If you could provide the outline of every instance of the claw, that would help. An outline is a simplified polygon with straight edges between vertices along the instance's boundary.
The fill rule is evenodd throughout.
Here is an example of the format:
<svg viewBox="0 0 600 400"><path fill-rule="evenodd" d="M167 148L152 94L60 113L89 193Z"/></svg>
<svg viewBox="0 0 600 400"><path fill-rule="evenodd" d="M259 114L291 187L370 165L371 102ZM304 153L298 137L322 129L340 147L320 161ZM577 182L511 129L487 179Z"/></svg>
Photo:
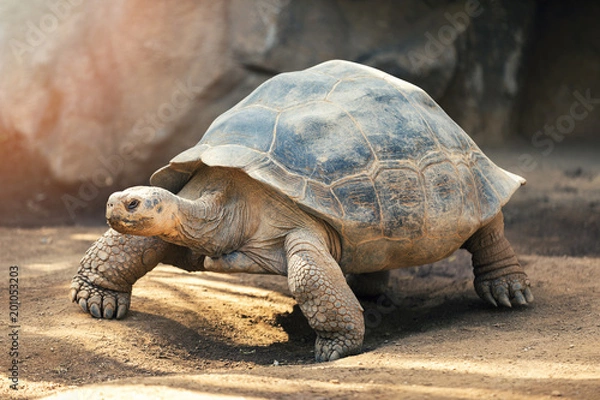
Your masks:
<svg viewBox="0 0 600 400"><path fill-rule="evenodd" d="M476 279L474 283L478 295L484 300L496 306L501 305L512 309L512 305L527 305L533 301L533 295L530 288L530 283L525 274L526 273L516 273L494 279L486 280L480 280Z"/></svg>
<svg viewBox="0 0 600 400"><path fill-rule="evenodd" d="M112 319L114 315L114 309L111 305L107 305L109 306L103 307L103 318L108 319Z"/></svg>
<svg viewBox="0 0 600 400"><path fill-rule="evenodd" d="M90 314L96 318L112 319L115 318L121 319L125 317L129 308L131 292L120 292L93 285L88 279L77 276L73 280L70 291L70 297L72 301L77 302L83 311Z"/></svg>
<svg viewBox="0 0 600 400"><path fill-rule="evenodd" d="M484 300L488 301L490 303L496 307L498 307L498 305L494 298L493 297L491 293L492 292L486 291L488 292L484 292L483 297L484 295Z"/></svg>
<svg viewBox="0 0 600 400"><path fill-rule="evenodd" d="M534 297L529 287L526 287L524 291L525 298L529 304L530 303L533 302L534 298Z"/></svg>
<svg viewBox="0 0 600 400"><path fill-rule="evenodd" d="M352 346L353 339L349 338L325 339L317 335L317 340L315 344L315 358L317 362L324 362L336 360L351 354L359 353L361 345L359 344Z"/></svg>
<svg viewBox="0 0 600 400"><path fill-rule="evenodd" d="M483 299L496 307L498 306L496 301L495 301L494 297L491 292L490 286L488 285L481 285L481 287L479 288L481 292L479 293L482 298Z"/></svg>
<svg viewBox="0 0 600 400"><path fill-rule="evenodd" d="M102 318L102 313L101 313L99 305L96 303L94 303L90 305L90 313L93 317L98 318Z"/></svg>
<svg viewBox="0 0 600 400"><path fill-rule="evenodd" d="M511 282L510 283L510 289L512 293L522 290L522 286L520 282L518 281L513 281Z"/></svg>
<svg viewBox="0 0 600 400"><path fill-rule="evenodd" d="M512 307L512 305L507 294L505 293L501 293L498 299L498 301L499 303L504 306L510 308Z"/></svg>
<svg viewBox="0 0 600 400"><path fill-rule="evenodd" d="M126 314L128 309L127 305L122 305L124 304L120 305L119 304L116 315L116 319L122 319L124 318Z"/></svg>
<svg viewBox="0 0 600 400"><path fill-rule="evenodd" d="M81 288L72 288L70 294L71 299L79 304L82 310L96 318L112 319L114 318L121 319L125 317L129 308L129 293L115 292L107 289L95 288L90 291L81 289Z"/></svg>
<svg viewBox="0 0 600 400"><path fill-rule="evenodd" d="M509 299L508 293L508 289L502 284L498 284L500 285L495 285L492 289L493 294L498 303L506 307L507 307L511 308L512 306Z"/></svg>
<svg viewBox="0 0 600 400"><path fill-rule="evenodd" d="M103 303L103 318L109 319L113 318L116 304L116 302L114 298L104 298Z"/></svg>
<svg viewBox="0 0 600 400"><path fill-rule="evenodd" d="M77 298L77 296L78 290L76 288L72 288L70 292L70 296L71 302L76 302Z"/></svg>
<svg viewBox="0 0 600 400"><path fill-rule="evenodd" d="M78 302L79 305L86 314L88 311L87 303L86 299L82 298L80 298Z"/></svg>
<svg viewBox="0 0 600 400"><path fill-rule="evenodd" d="M527 305L527 302L523 294L519 289L518 291L514 292L514 300L517 305L522 305L520 306Z"/></svg>
<svg viewBox="0 0 600 400"><path fill-rule="evenodd" d="M513 303L520 306L527 305L527 302L522 292L523 290L523 285L518 281L513 281L510 285L510 292L512 293Z"/></svg>

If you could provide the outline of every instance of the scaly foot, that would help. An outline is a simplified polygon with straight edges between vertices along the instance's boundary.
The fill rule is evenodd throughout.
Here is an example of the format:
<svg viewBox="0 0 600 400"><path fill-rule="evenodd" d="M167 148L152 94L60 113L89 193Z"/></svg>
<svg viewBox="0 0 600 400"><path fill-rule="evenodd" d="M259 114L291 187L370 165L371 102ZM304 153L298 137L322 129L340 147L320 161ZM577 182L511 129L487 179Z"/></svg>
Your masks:
<svg viewBox="0 0 600 400"><path fill-rule="evenodd" d="M70 295L72 301L78 303L84 312L89 312L93 317L98 318L111 319L113 318L120 319L124 318L130 306L131 290L128 292L120 292L96 286L87 281L83 276L76 276L72 281Z"/></svg>
<svg viewBox="0 0 600 400"><path fill-rule="evenodd" d="M315 358L317 362L331 361L350 355L360 353L363 339L362 335L350 335L344 336L342 332L332 332L329 338L323 336L323 334L318 334L315 346ZM351 332L354 330L347 328L347 332Z"/></svg>
<svg viewBox="0 0 600 400"><path fill-rule="evenodd" d="M514 273L494 279L482 279L476 278L474 283L475 289L480 298L496 306L499 304L508 307L512 307L512 305L526 305L532 302L534 298L530 288L530 282L525 273Z"/></svg>
<svg viewBox="0 0 600 400"><path fill-rule="evenodd" d="M160 260L164 258L170 245L155 237L145 237L121 234L116 231L110 229L87 250L80 263L80 267L72 281L70 293L71 300L79 304L83 311L88 313L97 318L123 318L129 309L132 286L137 280L157 265ZM180 254L175 252L175 256Z"/></svg>

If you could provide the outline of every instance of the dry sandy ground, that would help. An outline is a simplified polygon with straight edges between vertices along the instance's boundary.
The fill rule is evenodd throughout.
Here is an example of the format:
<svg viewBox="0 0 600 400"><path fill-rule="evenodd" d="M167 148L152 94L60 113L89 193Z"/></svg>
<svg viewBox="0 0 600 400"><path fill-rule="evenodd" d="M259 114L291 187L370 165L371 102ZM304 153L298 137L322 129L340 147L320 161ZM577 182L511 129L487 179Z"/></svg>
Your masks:
<svg viewBox="0 0 600 400"><path fill-rule="evenodd" d="M468 254L461 252L438 264L397 271L385 297L363 300L368 328L363 354L328 363L314 363L312 354L314 335L290 296L283 277L189 273L162 265L135 284L129 317L120 321L95 320L68 301L68 288L83 253L106 228L102 227L55 227L31 229L0 228L0 366L2 371L0 398L105 399L269 398L470 399L600 399L600 148L589 147L575 150L563 146L548 157L534 155L540 164L526 174L529 182L506 208L507 233L531 279L536 300L532 306L511 310L492 309L478 299L472 288ZM18 265L20 303L18 321L19 390L10 390L11 347L8 288L10 269ZM521 150L491 153L500 165L515 170Z"/></svg>

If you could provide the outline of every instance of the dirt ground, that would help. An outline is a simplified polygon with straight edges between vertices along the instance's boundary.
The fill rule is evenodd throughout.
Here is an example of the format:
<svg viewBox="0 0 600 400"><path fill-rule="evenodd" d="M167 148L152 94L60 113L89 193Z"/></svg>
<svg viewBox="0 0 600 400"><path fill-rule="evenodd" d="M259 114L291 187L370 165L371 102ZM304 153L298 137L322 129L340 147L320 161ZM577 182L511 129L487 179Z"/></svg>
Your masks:
<svg viewBox="0 0 600 400"><path fill-rule="evenodd" d="M95 320L68 301L69 283L84 252L106 228L100 225L84 227L0 228L0 368L0 398L28 399L48 396L53 399L187 398L310 399L328 398L411 399L599 399L600 391L600 147L573 148L559 145L550 157L543 157L527 146L518 150L489 152L500 165L519 174L519 156L528 151L539 164L525 174L529 181L505 209L507 234L532 281L535 302L530 306L511 310L495 309L479 300L473 290L469 255L461 251L437 264L396 271L386 295L362 301L368 329L362 354L323 364L313 362L313 343L315 336L289 294L284 277L190 273L162 265L134 285L131 311L126 319L118 321ZM11 266L18 266L19 301L18 328L19 390L10 390L11 348L13 344L8 289Z"/></svg>

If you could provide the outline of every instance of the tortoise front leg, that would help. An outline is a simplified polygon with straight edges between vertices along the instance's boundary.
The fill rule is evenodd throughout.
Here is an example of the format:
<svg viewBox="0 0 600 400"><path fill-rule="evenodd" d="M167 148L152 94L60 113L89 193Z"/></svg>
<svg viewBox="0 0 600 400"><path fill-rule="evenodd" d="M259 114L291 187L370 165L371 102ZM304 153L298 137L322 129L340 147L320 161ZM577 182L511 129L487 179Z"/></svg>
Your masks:
<svg viewBox="0 0 600 400"><path fill-rule="evenodd" d="M129 309L132 286L136 281L156 266L165 256L166 250L171 246L157 237L146 237L121 234L110 228L105 234L96 241L86 252L82 259L77 273L72 280L70 293L72 301L78 303L84 311L97 318L123 318Z"/></svg>
<svg viewBox="0 0 600 400"><path fill-rule="evenodd" d="M195 253L189 249L168 243L156 237L148 237L122 234L110 228L105 234L96 241L86 252L81 262L77 273L72 280L70 295L72 301L78 303L84 312L88 312L96 318L123 318L129 310L132 287L134 283L161 262L173 265L188 271L196 271L203 270L204 257Z"/></svg>
<svg viewBox="0 0 600 400"><path fill-rule="evenodd" d="M504 235L504 226L503 215L500 211L498 216L485 226L479 229L462 247L471 252L475 277L474 284L477 294L483 299L496 306L500 304L507 307L511 307L513 303L519 305L525 305L533 301L533 295L530 288L530 282L525 272L519 262L510 244Z"/></svg>
<svg viewBox="0 0 600 400"><path fill-rule="evenodd" d="M365 332L363 313L363 309L348 285L339 266L318 236L306 230L300 230L288 234L285 243L288 262L288 282L290 290L317 336L315 347L315 357L317 361L329 361L360 352Z"/></svg>

